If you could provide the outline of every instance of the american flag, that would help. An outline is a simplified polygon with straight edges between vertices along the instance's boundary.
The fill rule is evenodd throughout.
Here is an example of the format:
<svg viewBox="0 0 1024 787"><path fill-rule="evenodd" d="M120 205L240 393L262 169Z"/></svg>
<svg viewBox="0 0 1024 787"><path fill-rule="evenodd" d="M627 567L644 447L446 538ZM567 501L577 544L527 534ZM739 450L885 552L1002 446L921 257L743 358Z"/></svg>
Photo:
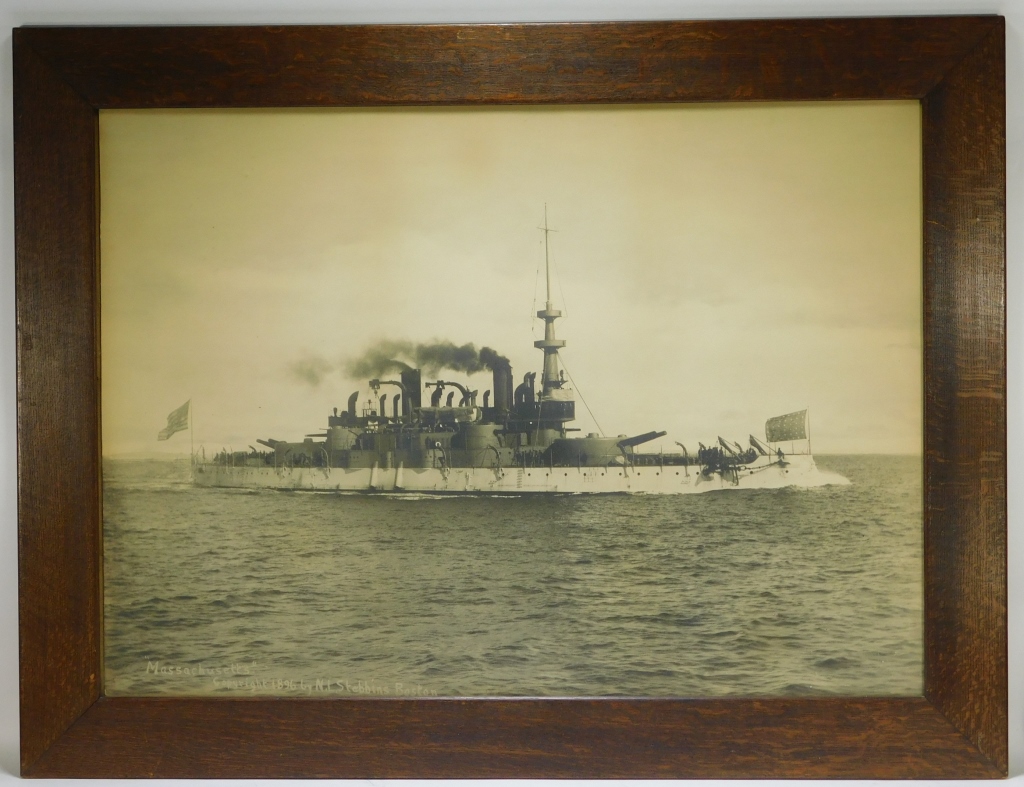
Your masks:
<svg viewBox="0 0 1024 787"><path fill-rule="evenodd" d="M776 442L807 439L806 426L806 409L769 419L765 424L766 438L768 442Z"/></svg>
<svg viewBox="0 0 1024 787"><path fill-rule="evenodd" d="M185 430L189 428L189 418L190 400L171 412L167 417L167 426L159 432L157 439L161 441L169 439L174 433Z"/></svg>

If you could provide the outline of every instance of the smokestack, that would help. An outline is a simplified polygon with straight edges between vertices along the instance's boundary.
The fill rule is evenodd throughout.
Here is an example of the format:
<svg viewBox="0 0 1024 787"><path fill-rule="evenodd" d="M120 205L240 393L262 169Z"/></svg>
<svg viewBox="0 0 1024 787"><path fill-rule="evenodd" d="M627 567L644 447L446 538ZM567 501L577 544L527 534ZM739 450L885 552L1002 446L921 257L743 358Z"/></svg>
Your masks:
<svg viewBox="0 0 1024 787"><path fill-rule="evenodd" d="M399 417L399 402L401 398L401 393L399 393L394 395L393 400L393 416L396 421Z"/></svg>
<svg viewBox="0 0 1024 787"><path fill-rule="evenodd" d="M443 393L443 385L437 384L434 391L432 392L430 401L432 407L438 407L440 403Z"/></svg>
<svg viewBox="0 0 1024 787"><path fill-rule="evenodd" d="M494 408L500 413L510 411L512 407L513 397L513 385L511 364L506 359L502 358L495 361L493 365Z"/></svg>
<svg viewBox="0 0 1024 787"><path fill-rule="evenodd" d="M347 407L348 413L352 418L356 417L356 406L359 395L359 391L356 391L351 394L349 398Z"/></svg>
<svg viewBox="0 0 1024 787"><path fill-rule="evenodd" d="M422 386L420 369L407 369L401 371L401 381L405 387L406 395L402 402L403 406L403 415L410 416L413 409L419 409L421 406L421 398Z"/></svg>

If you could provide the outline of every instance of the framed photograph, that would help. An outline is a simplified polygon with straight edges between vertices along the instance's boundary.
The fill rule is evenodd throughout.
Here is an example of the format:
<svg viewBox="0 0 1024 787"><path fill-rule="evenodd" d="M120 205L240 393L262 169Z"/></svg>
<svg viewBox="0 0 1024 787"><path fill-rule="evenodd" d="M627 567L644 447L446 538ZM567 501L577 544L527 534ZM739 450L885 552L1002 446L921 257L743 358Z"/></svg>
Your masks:
<svg viewBox="0 0 1024 787"><path fill-rule="evenodd" d="M242 28L20 28L15 34L23 774L50 777L694 777L971 778L1007 773L1003 22L999 16L738 22Z"/></svg>

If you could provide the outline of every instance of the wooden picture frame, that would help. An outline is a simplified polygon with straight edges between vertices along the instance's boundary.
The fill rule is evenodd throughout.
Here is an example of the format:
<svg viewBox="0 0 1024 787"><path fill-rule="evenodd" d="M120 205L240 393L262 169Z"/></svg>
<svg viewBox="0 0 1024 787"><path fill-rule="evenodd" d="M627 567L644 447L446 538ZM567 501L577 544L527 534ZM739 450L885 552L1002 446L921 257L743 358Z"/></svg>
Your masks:
<svg viewBox="0 0 1024 787"><path fill-rule="evenodd" d="M413 777L992 778L1007 773L1004 24L1000 17L965 17L575 24L310 27L21 28L14 31L19 474L21 757L23 775L34 777ZM105 698L100 687L102 644L98 286L98 109L107 108L226 107L823 100L832 99L916 99L922 102L924 171L925 579L925 695L911 698L635 699L225 699Z"/></svg>

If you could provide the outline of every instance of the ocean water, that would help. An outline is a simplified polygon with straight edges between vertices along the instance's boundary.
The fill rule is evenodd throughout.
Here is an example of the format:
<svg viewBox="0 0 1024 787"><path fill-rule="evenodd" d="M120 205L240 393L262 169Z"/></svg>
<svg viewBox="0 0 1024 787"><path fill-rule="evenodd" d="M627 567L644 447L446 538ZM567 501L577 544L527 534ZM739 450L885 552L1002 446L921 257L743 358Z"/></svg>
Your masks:
<svg viewBox="0 0 1024 787"><path fill-rule="evenodd" d="M921 458L884 456L817 457L819 468L840 474L853 483L806 489L736 490L677 496L577 496L439 497L200 489L189 485L187 461L104 460L105 692L110 695L444 696L666 696L921 695L923 685Z"/></svg>

